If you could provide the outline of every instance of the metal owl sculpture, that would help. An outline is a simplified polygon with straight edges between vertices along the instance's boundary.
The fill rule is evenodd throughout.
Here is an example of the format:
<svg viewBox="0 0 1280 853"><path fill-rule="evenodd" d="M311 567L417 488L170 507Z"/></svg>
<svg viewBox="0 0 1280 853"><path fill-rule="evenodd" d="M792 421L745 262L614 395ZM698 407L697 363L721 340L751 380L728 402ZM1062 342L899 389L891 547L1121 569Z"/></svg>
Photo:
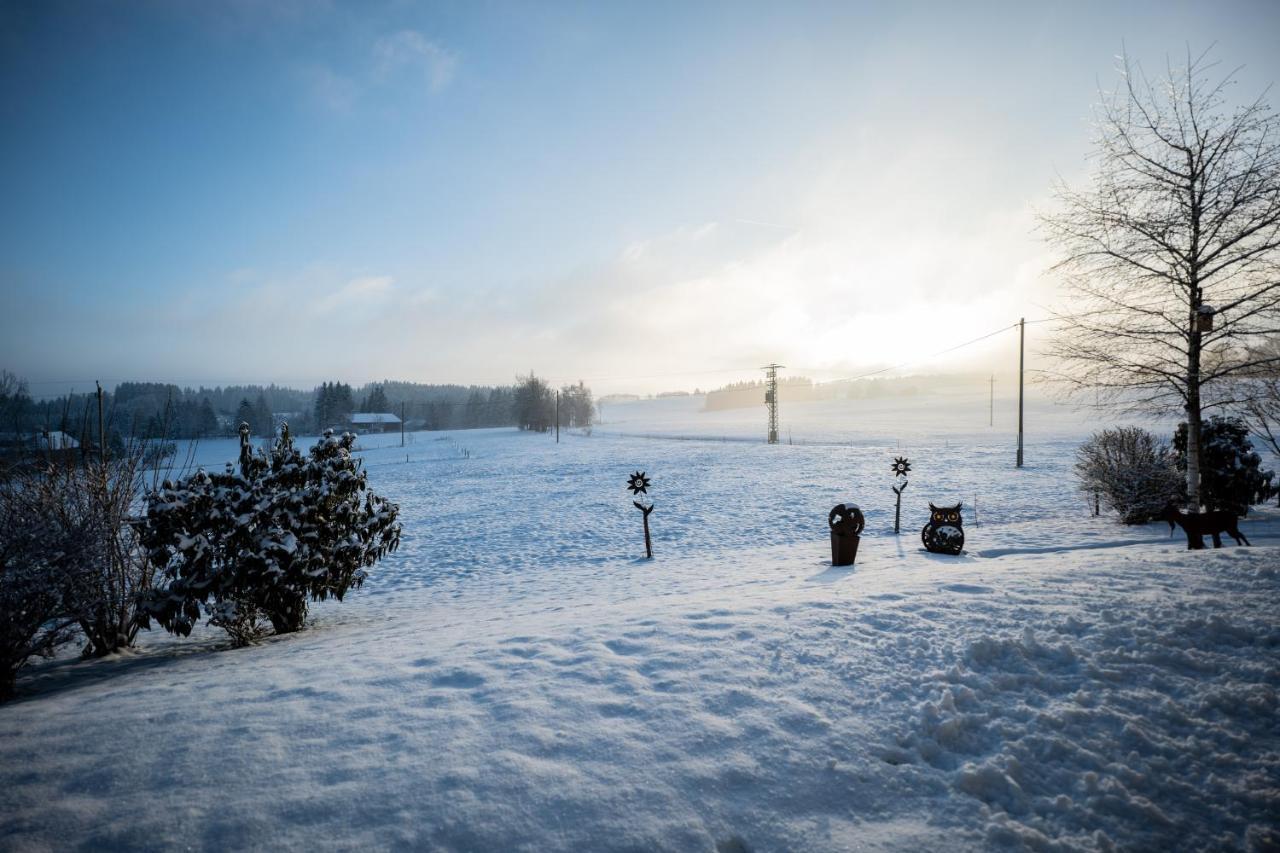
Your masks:
<svg viewBox="0 0 1280 853"><path fill-rule="evenodd" d="M938 507L930 503L931 516L929 521L924 527L921 534L923 545L929 552L952 555L960 555L965 539L961 512L963 501L951 507Z"/></svg>

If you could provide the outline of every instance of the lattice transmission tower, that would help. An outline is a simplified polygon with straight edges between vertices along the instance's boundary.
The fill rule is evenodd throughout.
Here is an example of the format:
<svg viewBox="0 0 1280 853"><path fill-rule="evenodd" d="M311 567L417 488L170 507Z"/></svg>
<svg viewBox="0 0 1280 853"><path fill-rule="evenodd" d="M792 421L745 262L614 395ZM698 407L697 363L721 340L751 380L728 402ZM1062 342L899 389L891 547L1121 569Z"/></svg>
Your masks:
<svg viewBox="0 0 1280 853"><path fill-rule="evenodd" d="M760 368L765 371L767 380L765 401L768 411L768 444L775 444L779 443L778 394L777 371L785 366L774 363Z"/></svg>

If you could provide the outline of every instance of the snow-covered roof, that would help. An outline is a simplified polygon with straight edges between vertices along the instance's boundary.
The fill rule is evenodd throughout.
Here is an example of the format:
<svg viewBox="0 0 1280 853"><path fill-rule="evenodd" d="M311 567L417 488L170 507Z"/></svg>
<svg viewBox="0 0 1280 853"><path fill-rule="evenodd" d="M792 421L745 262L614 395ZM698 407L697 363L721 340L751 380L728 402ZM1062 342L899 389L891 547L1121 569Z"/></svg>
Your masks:
<svg viewBox="0 0 1280 853"><path fill-rule="evenodd" d="M397 415L390 413L353 413L350 417L350 422L354 424L397 424L401 422Z"/></svg>
<svg viewBox="0 0 1280 853"><path fill-rule="evenodd" d="M38 446L47 449L71 449L79 447L79 443L76 439L64 432L60 431L51 431L46 434L42 433L37 439Z"/></svg>

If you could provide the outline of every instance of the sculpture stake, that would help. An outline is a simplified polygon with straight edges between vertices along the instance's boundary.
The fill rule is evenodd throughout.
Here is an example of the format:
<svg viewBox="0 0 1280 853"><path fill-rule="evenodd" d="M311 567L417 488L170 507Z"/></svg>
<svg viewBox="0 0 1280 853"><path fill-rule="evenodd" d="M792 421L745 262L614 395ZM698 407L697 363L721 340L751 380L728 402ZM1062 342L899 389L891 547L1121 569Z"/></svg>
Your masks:
<svg viewBox="0 0 1280 853"><path fill-rule="evenodd" d="M646 552L646 558L653 559L649 521L649 516L655 507L651 501L647 506L637 500L633 500L633 505L642 512ZM642 493L647 494L647 489L650 483L644 472L636 471L628 480L627 488L631 490L636 497Z"/></svg>
<svg viewBox="0 0 1280 853"><path fill-rule="evenodd" d="M911 466L906 457L896 457L891 467L896 477L901 478L901 484L891 488L896 495L895 516L895 535L900 534L900 518L901 496L908 484L906 476L911 470Z"/></svg>

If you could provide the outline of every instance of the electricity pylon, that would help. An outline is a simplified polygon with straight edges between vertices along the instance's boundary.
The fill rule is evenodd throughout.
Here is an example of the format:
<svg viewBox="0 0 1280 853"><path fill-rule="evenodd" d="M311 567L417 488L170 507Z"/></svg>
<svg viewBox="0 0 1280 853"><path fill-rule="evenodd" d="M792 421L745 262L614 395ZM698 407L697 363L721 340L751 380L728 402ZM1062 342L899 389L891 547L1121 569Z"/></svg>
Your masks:
<svg viewBox="0 0 1280 853"><path fill-rule="evenodd" d="M767 384L766 389L765 403L768 409L768 444L777 444L779 428L778 411L777 370L783 368L783 365L772 363L761 368L766 371Z"/></svg>

